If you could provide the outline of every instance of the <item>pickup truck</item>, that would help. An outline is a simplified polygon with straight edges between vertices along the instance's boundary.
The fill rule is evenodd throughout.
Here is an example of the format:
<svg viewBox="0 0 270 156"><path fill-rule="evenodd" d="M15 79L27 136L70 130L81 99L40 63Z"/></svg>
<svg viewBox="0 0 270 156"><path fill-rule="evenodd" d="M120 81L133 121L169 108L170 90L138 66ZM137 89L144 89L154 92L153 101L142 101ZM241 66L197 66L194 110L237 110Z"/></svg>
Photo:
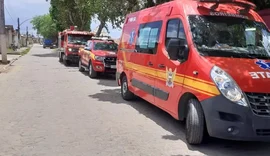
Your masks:
<svg viewBox="0 0 270 156"><path fill-rule="evenodd" d="M99 74L103 73L108 74L114 74L115 76L116 70L116 61L117 57L116 53L118 48L118 45L112 40L92 39L87 42L85 47L79 49L79 71L83 72L84 71L88 71L90 79L91 78L97 78Z"/></svg>

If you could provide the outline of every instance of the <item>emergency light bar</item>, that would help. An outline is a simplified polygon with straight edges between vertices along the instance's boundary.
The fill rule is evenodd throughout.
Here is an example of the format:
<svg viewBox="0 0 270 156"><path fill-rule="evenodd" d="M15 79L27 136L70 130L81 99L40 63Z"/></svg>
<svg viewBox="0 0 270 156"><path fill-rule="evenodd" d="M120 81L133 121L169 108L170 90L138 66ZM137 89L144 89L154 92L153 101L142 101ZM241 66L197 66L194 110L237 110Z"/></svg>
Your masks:
<svg viewBox="0 0 270 156"><path fill-rule="evenodd" d="M224 4L229 3L237 5L245 8L245 10L253 9L254 10L256 9L256 5L252 3L245 0L196 0L200 2L211 3L215 3L211 8L211 9L215 9L218 8L219 4Z"/></svg>

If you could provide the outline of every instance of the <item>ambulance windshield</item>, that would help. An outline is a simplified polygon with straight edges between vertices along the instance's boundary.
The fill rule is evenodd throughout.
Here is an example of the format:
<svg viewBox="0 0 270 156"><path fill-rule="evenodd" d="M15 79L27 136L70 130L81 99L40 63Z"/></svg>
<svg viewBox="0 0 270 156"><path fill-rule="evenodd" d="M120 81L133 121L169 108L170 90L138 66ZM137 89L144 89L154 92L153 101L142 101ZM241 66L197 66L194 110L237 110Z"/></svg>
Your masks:
<svg viewBox="0 0 270 156"><path fill-rule="evenodd" d="M71 44L81 45L85 45L87 41L91 39L91 36L89 35L73 34L69 34L68 37L68 43Z"/></svg>
<svg viewBox="0 0 270 156"><path fill-rule="evenodd" d="M189 20L190 24L192 33L193 41L200 54L205 56L224 57L252 58L270 59L270 35L269 31L263 23L261 23L242 18L218 16L208 16L190 15Z"/></svg>

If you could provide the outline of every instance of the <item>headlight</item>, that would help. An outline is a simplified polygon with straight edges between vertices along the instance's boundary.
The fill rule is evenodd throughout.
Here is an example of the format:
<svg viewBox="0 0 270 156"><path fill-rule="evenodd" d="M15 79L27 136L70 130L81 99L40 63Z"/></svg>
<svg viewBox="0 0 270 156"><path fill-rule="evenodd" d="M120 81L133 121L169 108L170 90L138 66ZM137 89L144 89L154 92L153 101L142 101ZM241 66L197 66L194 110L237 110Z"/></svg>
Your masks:
<svg viewBox="0 0 270 156"><path fill-rule="evenodd" d="M73 48L68 48L68 52L69 50L71 53L72 49Z"/></svg>
<svg viewBox="0 0 270 156"><path fill-rule="evenodd" d="M99 61L103 61L105 58L106 57L100 56L95 56L95 60Z"/></svg>
<svg viewBox="0 0 270 156"><path fill-rule="evenodd" d="M243 106L248 106L247 102L243 93L239 86L236 83L230 75L220 68L216 66L214 66L211 71L211 77L216 85L220 91L225 97L231 101Z"/></svg>

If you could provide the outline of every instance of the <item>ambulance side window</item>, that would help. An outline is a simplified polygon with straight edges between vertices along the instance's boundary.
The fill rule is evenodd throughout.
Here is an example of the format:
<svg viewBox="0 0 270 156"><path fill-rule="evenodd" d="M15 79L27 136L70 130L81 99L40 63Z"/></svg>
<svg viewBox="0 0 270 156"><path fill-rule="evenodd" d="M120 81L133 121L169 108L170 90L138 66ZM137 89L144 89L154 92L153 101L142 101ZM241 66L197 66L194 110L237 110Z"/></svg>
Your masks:
<svg viewBox="0 0 270 156"><path fill-rule="evenodd" d="M176 38L181 39L184 43L188 43L186 41L186 36L184 30L183 24L181 20L179 19L172 19L168 21L167 26L166 36L165 43L167 48L167 44L170 39L174 39Z"/></svg>
<svg viewBox="0 0 270 156"><path fill-rule="evenodd" d="M139 29L138 36L136 44L136 49L138 53L155 54L156 54L157 50L158 43L160 34L160 32L162 25L162 21L158 21L154 22L141 24Z"/></svg>

